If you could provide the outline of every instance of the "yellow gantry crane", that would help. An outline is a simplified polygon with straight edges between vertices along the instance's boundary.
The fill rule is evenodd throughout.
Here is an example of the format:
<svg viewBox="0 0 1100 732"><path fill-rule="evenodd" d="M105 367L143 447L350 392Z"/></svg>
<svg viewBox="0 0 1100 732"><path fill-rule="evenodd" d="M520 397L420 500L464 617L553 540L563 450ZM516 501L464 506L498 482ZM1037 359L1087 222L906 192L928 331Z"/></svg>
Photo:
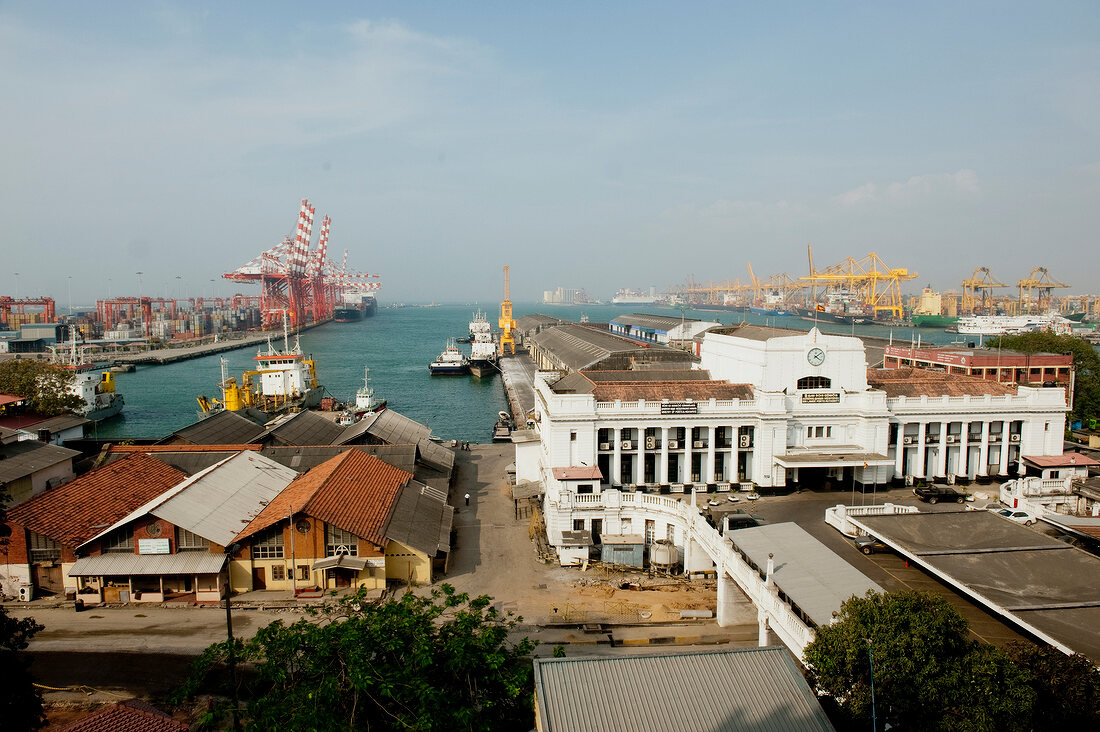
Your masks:
<svg viewBox="0 0 1100 732"><path fill-rule="evenodd" d="M1018 281L1020 308L1022 312L1043 312L1052 308L1052 292L1054 288L1065 288L1071 286L1053 280L1049 275L1048 270L1043 267L1035 267L1027 277Z"/></svg>
<svg viewBox="0 0 1100 732"><path fill-rule="evenodd" d="M994 304L993 289L1007 286L995 278L988 267L977 267L971 277L962 281L963 294L961 305L961 312L969 314L987 314Z"/></svg>
<svg viewBox="0 0 1100 732"><path fill-rule="evenodd" d="M881 312L886 312L895 318L902 318L904 313L899 284L916 278L918 274L903 268L888 268L874 251L859 260L849 257L843 262L800 279L813 286L821 285L834 290L845 290L859 298L863 305L877 318Z"/></svg>
<svg viewBox="0 0 1100 732"><path fill-rule="evenodd" d="M514 355L515 349L514 337L512 331L518 328L512 314L512 303L509 298L509 266L503 266L504 279L504 298L501 304L500 317L498 321L498 326L501 330L500 343L500 355Z"/></svg>

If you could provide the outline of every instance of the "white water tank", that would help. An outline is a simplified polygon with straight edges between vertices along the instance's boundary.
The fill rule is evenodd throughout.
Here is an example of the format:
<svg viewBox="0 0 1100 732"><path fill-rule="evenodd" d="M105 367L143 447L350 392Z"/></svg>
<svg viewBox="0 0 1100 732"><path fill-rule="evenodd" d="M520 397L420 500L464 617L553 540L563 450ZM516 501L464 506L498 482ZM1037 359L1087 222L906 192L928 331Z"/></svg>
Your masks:
<svg viewBox="0 0 1100 732"><path fill-rule="evenodd" d="M20 602L30 602L33 598L33 586L29 585L20 585L18 592Z"/></svg>
<svg viewBox="0 0 1100 732"><path fill-rule="evenodd" d="M666 539L662 539L657 541L650 545L650 566L655 569L669 569L678 563L678 551L675 545L670 541Z"/></svg>

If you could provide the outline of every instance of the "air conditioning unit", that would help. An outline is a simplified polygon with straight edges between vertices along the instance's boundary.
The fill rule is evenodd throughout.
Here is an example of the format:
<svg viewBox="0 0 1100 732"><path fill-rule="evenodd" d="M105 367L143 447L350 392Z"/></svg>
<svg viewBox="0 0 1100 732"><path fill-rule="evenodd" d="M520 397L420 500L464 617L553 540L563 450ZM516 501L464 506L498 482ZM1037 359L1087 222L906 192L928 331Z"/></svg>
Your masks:
<svg viewBox="0 0 1100 732"><path fill-rule="evenodd" d="M913 443L914 439L912 436L904 436L903 439L903 444L904 444L908 445Z"/></svg>
<svg viewBox="0 0 1100 732"><path fill-rule="evenodd" d="M610 448L610 444L608 443L599 443L599 450L604 451L609 450Z"/></svg>
<svg viewBox="0 0 1100 732"><path fill-rule="evenodd" d="M705 447L705 443L702 441L694 441L693 444L693 448L701 448Z"/></svg>
<svg viewBox="0 0 1100 732"><path fill-rule="evenodd" d="M947 435L946 440L947 443L953 443L957 442L957 438L958 439L956 435Z"/></svg>
<svg viewBox="0 0 1100 732"><path fill-rule="evenodd" d="M668 443L668 448L674 450L679 448L679 442L676 440L669 440Z"/></svg>
<svg viewBox="0 0 1100 732"><path fill-rule="evenodd" d="M30 602L33 598L33 586L29 585L21 585L18 589L19 602Z"/></svg>
<svg viewBox="0 0 1100 732"><path fill-rule="evenodd" d="M655 436L647 436L645 442L645 446L647 450L652 450L656 448L656 440Z"/></svg>
<svg viewBox="0 0 1100 732"><path fill-rule="evenodd" d="M1012 434L1010 437L1010 441L1013 442L1020 442L1021 438L1021 434Z"/></svg>
<svg viewBox="0 0 1100 732"><path fill-rule="evenodd" d="M745 434L740 436L739 445L743 448L747 448L751 446L751 439L750 435Z"/></svg>
<svg viewBox="0 0 1100 732"><path fill-rule="evenodd" d="M628 450L632 449L633 445L632 441L628 440L623 440L621 443L621 449Z"/></svg>

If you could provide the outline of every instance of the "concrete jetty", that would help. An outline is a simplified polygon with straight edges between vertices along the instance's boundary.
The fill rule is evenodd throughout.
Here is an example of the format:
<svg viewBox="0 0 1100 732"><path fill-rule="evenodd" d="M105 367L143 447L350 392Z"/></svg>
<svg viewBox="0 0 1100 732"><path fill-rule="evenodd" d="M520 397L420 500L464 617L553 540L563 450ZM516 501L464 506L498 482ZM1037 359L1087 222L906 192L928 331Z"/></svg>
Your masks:
<svg viewBox="0 0 1100 732"><path fill-rule="evenodd" d="M511 413L515 424L521 427L525 424L528 415L535 405L534 380L536 369L535 363L528 357L526 350L518 349L514 356L501 356L500 361L501 372L506 395Z"/></svg>
<svg viewBox="0 0 1100 732"><path fill-rule="evenodd" d="M283 330L276 330L247 333L231 333L223 335L223 340L199 345L156 349L141 352L121 354L111 357L114 362L120 364L149 365L162 365L211 355L264 343L269 340L274 343L283 339ZM296 332L303 332L325 323L315 323L298 329Z"/></svg>

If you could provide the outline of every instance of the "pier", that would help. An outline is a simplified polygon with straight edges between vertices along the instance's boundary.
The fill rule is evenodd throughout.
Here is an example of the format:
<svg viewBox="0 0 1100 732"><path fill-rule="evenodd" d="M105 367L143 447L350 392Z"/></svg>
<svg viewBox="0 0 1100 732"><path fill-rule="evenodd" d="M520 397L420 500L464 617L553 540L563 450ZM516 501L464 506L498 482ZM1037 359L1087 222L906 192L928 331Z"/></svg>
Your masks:
<svg viewBox="0 0 1100 732"><path fill-rule="evenodd" d="M117 364L152 365L164 365L190 359L198 358L246 347L282 339L283 333L280 329L247 334L234 333L227 335L225 340L191 346L154 349L136 353L121 354L113 357L113 361ZM298 329L295 333L300 333L328 322L327 320L320 323L311 324Z"/></svg>
<svg viewBox="0 0 1100 732"><path fill-rule="evenodd" d="M522 428L526 421L528 414L535 408L534 379L537 365L528 357L526 349L517 349L515 354L511 356L502 356L499 361L505 392L514 421L518 428Z"/></svg>

